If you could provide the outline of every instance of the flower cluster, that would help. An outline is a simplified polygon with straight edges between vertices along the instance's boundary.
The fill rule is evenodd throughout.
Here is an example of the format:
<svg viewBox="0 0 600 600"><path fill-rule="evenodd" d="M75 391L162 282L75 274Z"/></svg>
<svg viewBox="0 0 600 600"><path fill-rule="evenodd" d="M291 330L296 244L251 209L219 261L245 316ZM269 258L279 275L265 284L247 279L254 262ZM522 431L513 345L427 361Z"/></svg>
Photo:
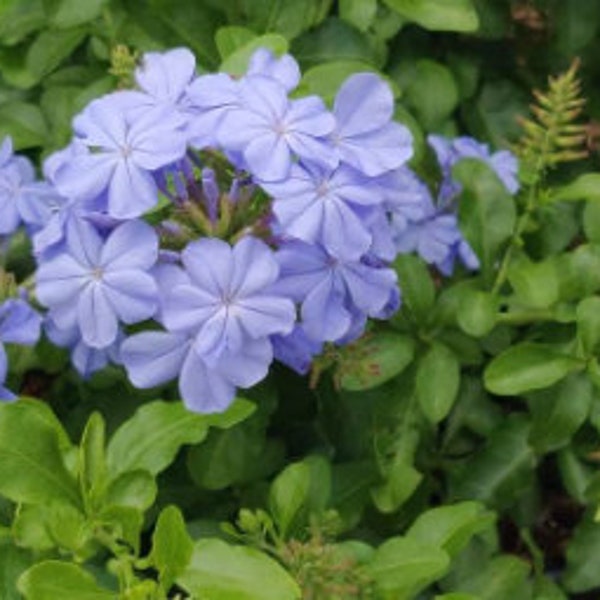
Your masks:
<svg viewBox="0 0 600 600"><path fill-rule="evenodd" d="M391 264L398 252L415 252L448 275L458 257L469 270L477 268L479 262L458 228L454 199L461 190L451 179L451 166L462 157L475 156L488 162L512 192L516 166L508 153L490 154L486 147L464 138L451 142L432 136L444 180L435 201L428 187L406 166L413 153L410 130L393 120L394 100L389 86L374 73L353 74L341 87L330 111L318 96L294 97L301 75L297 63L289 54L278 58L263 48L254 53L245 76L236 79L224 73L197 75L194 57L186 48L167 52L146 54L135 73L136 89L111 93L90 103L73 121L74 137L68 147L49 157L44 164L44 182L36 182L30 163L13 155L9 140L0 149L0 234L10 234L23 222L32 236L37 264L35 297L47 310L44 330L54 343L71 348L74 366L85 376L113 361L123 364L134 386L151 387L177 379L181 396L189 409L205 412L224 411L239 388L250 387L265 377L274 357L303 374L325 343L344 344L361 335L368 318L386 318L398 308L401 294ZM0 315L0 335L12 325ZM3 353L0 357L0 382L7 367ZM127 326L146 322L131 335Z"/></svg>

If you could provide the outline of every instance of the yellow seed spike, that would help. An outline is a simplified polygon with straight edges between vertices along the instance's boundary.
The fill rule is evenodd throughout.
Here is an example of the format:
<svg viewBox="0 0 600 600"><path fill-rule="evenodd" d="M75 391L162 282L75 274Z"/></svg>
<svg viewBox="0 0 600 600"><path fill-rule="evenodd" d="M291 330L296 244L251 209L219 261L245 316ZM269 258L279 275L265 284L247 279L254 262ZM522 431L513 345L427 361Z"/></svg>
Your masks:
<svg viewBox="0 0 600 600"><path fill-rule="evenodd" d="M533 180L539 180L547 169L563 162L578 160L587 156L586 145L588 135L586 129L576 121L583 111L585 99L581 97L581 85L577 75L580 64L579 59L575 59L563 74L548 77L548 87L547 91L533 90L534 102L530 108L532 119L519 119L523 130L523 135L517 147L517 152L523 163L524 171L536 174Z"/></svg>

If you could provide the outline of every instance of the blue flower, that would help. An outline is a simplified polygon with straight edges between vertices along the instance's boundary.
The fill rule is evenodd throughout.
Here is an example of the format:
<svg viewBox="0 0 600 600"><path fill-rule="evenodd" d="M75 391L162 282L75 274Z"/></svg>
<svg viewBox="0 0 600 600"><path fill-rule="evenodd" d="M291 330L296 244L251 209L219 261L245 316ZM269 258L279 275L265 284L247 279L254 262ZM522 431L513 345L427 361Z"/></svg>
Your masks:
<svg viewBox="0 0 600 600"><path fill-rule="evenodd" d="M251 56L245 77L260 76L269 77L275 80L289 93L298 86L301 78L300 70L297 62L291 55L285 54L278 58L269 50L265 48L258 48Z"/></svg>
<svg viewBox="0 0 600 600"><path fill-rule="evenodd" d="M216 364L224 354L234 356L242 353L249 341L266 340L272 334L289 332L293 327L296 315L293 303L288 299L274 293L271 289L279 275L279 268L271 250L262 242L249 236L239 241L233 248L222 240L207 238L190 243L182 253L182 261L191 283L177 286L167 294L162 313L165 325L171 332L186 333L194 337L194 349L205 361L212 365Z"/></svg>
<svg viewBox="0 0 600 600"><path fill-rule="evenodd" d="M266 376L273 357L271 343L266 339L248 340L240 352L233 354L225 349L217 362L208 364L203 356L196 351L194 336L161 331L148 331L131 336L122 343L120 355L132 383L139 388L151 388L177 378L180 393L185 405L191 410L204 413L222 412L230 405L235 396L237 387L248 388L262 380Z"/></svg>
<svg viewBox="0 0 600 600"><path fill-rule="evenodd" d="M369 208L383 203L383 195L377 183L370 180L354 169L343 165L334 170L297 164L292 167L289 177L280 182L262 183L262 187L274 198L273 211L283 232L287 235L311 243L322 243L332 254L351 259L356 259L365 253L372 243L372 235L365 221L365 214Z"/></svg>
<svg viewBox="0 0 600 600"><path fill-rule="evenodd" d="M39 338L41 329L41 317L26 301L20 298L13 298L5 301L0 305L0 400L9 400L15 398L14 394L4 387L8 368L6 355L3 343L13 343L25 345L34 345Z"/></svg>
<svg viewBox="0 0 600 600"><path fill-rule="evenodd" d="M329 254L324 248L299 241L283 243L277 255L282 271L276 289L301 304L301 322L305 333L311 340L338 342L357 329L362 330L366 317L382 317L389 303L397 299L397 277L391 269L372 266L363 261L342 259Z"/></svg>
<svg viewBox="0 0 600 600"><path fill-rule="evenodd" d="M320 98L311 96L295 100L288 100L286 89L272 77L254 76L241 80L239 88L240 106L227 111L220 122L217 137L223 149L242 153L248 170L261 180L278 181L288 176L295 157L331 167L335 166L337 161L330 142L326 138L334 129L335 121Z"/></svg>
<svg viewBox="0 0 600 600"><path fill-rule="evenodd" d="M428 135L428 141L435 152L446 183L442 187L440 196L446 201L461 191L459 184L451 180L451 169L459 161L466 158L475 158L483 161L491 167L502 182L509 193L514 194L519 190L518 171L518 160L511 152L505 150L491 153L488 145L466 136L456 138L451 140L438 135Z"/></svg>
<svg viewBox="0 0 600 600"><path fill-rule="evenodd" d="M333 110L337 124L333 138L341 160L371 177L380 175L387 171L395 169L406 163L413 155L413 140L410 131L404 126L392 121L394 110L394 99L389 86L377 75L370 73L359 73L348 78L342 85L336 96Z"/></svg>
<svg viewBox="0 0 600 600"><path fill-rule="evenodd" d="M51 309L49 315L60 329L68 329L77 325L85 344L94 348L106 348L116 340L119 332L119 320L128 324L139 322L151 317L157 309L158 290L155 281L148 272L156 261L158 252L158 240L153 228L140 221L130 221L115 228L104 241L92 225L82 220L71 220L68 225L65 248L46 261L42 260L36 275L36 287L38 300Z"/></svg>
<svg viewBox="0 0 600 600"><path fill-rule="evenodd" d="M159 108L142 112L136 111L129 94L117 92L92 102L75 120L74 124L80 146L87 147L85 152L77 151L55 173L56 187L62 195L85 202L88 208L107 212L110 216L120 219L129 219L139 216L156 205L158 201L158 191L152 172L168 165L182 158L186 151L186 140L182 128L185 123L176 113L168 109Z"/></svg>

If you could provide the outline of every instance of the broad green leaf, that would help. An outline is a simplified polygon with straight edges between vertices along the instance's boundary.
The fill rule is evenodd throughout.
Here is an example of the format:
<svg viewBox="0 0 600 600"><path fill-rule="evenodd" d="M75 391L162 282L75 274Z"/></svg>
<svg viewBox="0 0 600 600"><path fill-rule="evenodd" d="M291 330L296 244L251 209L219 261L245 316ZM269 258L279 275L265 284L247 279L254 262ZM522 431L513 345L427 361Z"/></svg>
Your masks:
<svg viewBox="0 0 600 600"><path fill-rule="evenodd" d="M141 532L144 521L144 514L136 508L129 506L121 506L114 505L104 508L95 518L96 524L101 527L105 527L114 533L117 538L123 540L129 544L135 553L139 553L140 537Z"/></svg>
<svg viewBox="0 0 600 600"><path fill-rule="evenodd" d="M82 437L80 449L80 481L84 498L92 499L104 486L107 478L105 450L105 423L103 418L100 413L96 412L90 416Z"/></svg>
<svg viewBox="0 0 600 600"><path fill-rule="evenodd" d="M86 30L82 28L58 30L45 29L38 35L29 48L26 57L26 65L29 71L39 80L49 73L56 69L64 59L68 57L73 51L83 40L86 34Z"/></svg>
<svg viewBox="0 0 600 600"><path fill-rule="evenodd" d="M60 501L79 506L81 501L76 481L66 470L59 447L59 439L55 427L48 423L44 408L39 409L36 401L23 400L12 404L4 404L0 406L0 493L15 502L40 503Z"/></svg>
<svg viewBox="0 0 600 600"><path fill-rule="evenodd" d="M565 253L557 258L557 269L560 274L559 282L560 286L560 299L567 301L578 300L585 297L590 296L600 289L600 245L592 244L578 246L575 250Z"/></svg>
<svg viewBox="0 0 600 600"><path fill-rule="evenodd" d="M54 539L50 535L46 527L46 522L48 510L48 506L44 504L21 504L18 508L13 521L11 531L16 543L21 547L30 549L36 551L48 551L56 546Z"/></svg>
<svg viewBox="0 0 600 600"><path fill-rule="evenodd" d="M225 25L223 13L213 8L206 2L199 2L195 0L177 0L177 10L174 10L171 0L149 0L151 11L138 11L136 17L139 21L142 12L146 12L148 26L154 28L157 20L166 26L173 33L172 45L178 44L189 47L194 53L202 66L213 68L218 65L218 53L213 36L220 26ZM166 36L161 32L159 37L164 45Z"/></svg>
<svg viewBox="0 0 600 600"><path fill-rule="evenodd" d="M571 373L582 369L586 365L579 359L561 353L551 346L530 342L524 342L511 347L496 357L489 363L484 373L484 380L486 388L492 393L500 395L516 395L526 392L550 387Z"/></svg>
<svg viewBox="0 0 600 600"><path fill-rule="evenodd" d="M12 137L15 150L20 150L27 148L43 145L48 137L47 125L41 111L36 105L22 102L11 102L0 105L0 131L5 135L9 135Z"/></svg>
<svg viewBox="0 0 600 600"><path fill-rule="evenodd" d="M394 268L398 275L400 287L402 291L403 310L408 309L415 317L418 321L423 323L427 321L435 300L435 289L434 284L428 269L423 260L418 257L411 254L400 254L396 259L394 263Z"/></svg>
<svg viewBox="0 0 600 600"><path fill-rule="evenodd" d="M414 72L408 82L405 92L405 99L418 118L425 130L432 131L438 129L441 124L448 119L457 106L459 99L457 86L451 71L441 63L428 59L420 59L414 67Z"/></svg>
<svg viewBox="0 0 600 600"><path fill-rule="evenodd" d="M588 516L575 529L566 550L567 565L561 579L565 589L572 594L580 593L600 587L600 523L594 522Z"/></svg>
<svg viewBox="0 0 600 600"><path fill-rule="evenodd" d="M600 202L588 202L583 209L582 221L585 234L587 238L590 242L596 243L600 243Z"/></svg>
<svg viewBox="0 0 600 600"><path fill-rule="evenodd" d="M498 314L499 304L498 299L492 294L465 286L461 291L460 300L457 309L457 323L464 332L474 337L482 337L486 335L493 329L496 324Z"/></svg>
<svg viewBox="0 0 600 600"><path fill-rule="evenodd" d="M246 400L239 399L222 414L204 415L188 411L180 401L170 403L158 401L142 406L133 417L122 425L110 440L107 451L107 460L111 477L127 471L141 469L155 475L165 469L173 460L182 445L199 443L206 437L209 427L214 426L222 428L228 428L243 420L253 412L255 406Z"/></svg>
<svg viewBox="0 0 600 600"><path fill-rule="evenodd" d="M450 411L456 398L460 382L460 365L454 353L445 345L435 342L418 362L415 391L417 400L424 414L431 423L436 424L446 417Z"/></svg>
<svg viewBox="0 0 600 600"><path fill-rule="evenodd" d="M594 388L588 377L583 374L576 374L566 378L555 386L537 393L530 396L529 403L532 415L532 426L530 438L531 445L540 453L546 453L556 450L569 443L572 437L586 419L590 411L594 395Z"/></svg>
<svg viewBox="0 0 600 600"><path fill-rule="evenodd" d="M82 549L90 539L91 535L90 527L83 513L70 505L56 502L52 502L46 509L44 516L45 527L49 535L57 547L75 553Z"/></svg>
<svg viewBox="0 0 600 600"><path fill-rule="evenodd" d="M338 364L336 375L339 379L342 389L349 391L361 391L371 389L384 383L399 374L412 362L415 345L412 338L398 333L386 332L370 333L351 345L346 347Z"/></svg>
<svg viewBox="0 0 600 600"><path fill-rule="evenodd" d="M140 511L144 511L149 508L153 504L157 494L157 485L155 479L152 474L144 470L139 469L122 472L111 481L106 491L103 501L105 506L122 506L134 508Z"/></svg>
<svg viewBox="0 0 600 600"><path fill-rule="evenodd" d="M532 473L536 463L534 451L528 443L530 428L529 422L520 416L515 415L506 419L490 436L486 445L473 456L451 472L451 497L458 500L478 500L490 506L507 507L532 483Z"/></svg>
<svg viewBox="0 0 600 600"><path fill-rule="evenodd" d="M18 43L28 35L45 25L46 19L44 8L44 0L28 0L26 3L21 0L3 0L0 3L0 39L2 44L11 45Z"/></svg>
<svg viewBox="0 0 600 600"><path fill-rule="evenodd" d="M531 599L531 583L529 579L531 567L526 561L509 555L497 557L486 563L483 569L475 577L459 583L458 591L473 593L478 600L505 600L509 599L520 600L526 600Z"/></svg>
<svg viewBox="0 0 600 600"><path fill-rule="evenodd" d="M37 564L26 571L18 580L18 588L27 600L118 600L117 594L101 588L90 574L75 564L56 561L46 561Z"/></svg>
<svg viewBox="0 0 600 600"><path fill-rule="evenodd" d="M495 275L498 255L503 246L512 234L515 221L515 206L514 201L490 167L482 162L474 159L467 159L459 162L453 169L453 175L463 187L459 208L460 225L463 233L481 262L481 268L485 279L490 283Z"/></svg>
<svg viewBox="0 0 600 600"><path fill-rule="evenodd" d="M44 0L45 5L50 24L58 28L68 28L90 22L100 16L103 8L108 2L108 0L86 0L82 2L81 0Z"/></svg>
<svg viewBox="0 0 600 600"><path fill-rule="evenodd" d="M280 35L276 34L267 34L260 37L256 37L236 50L231 54L227 56L221 64L219 70L234 76L241 76L246 72L251 55L259 48L266 48L272 51L276 55L280 55L286 53L288 49L288 43L286 39Z"/></svg>
<svg viewBox="0 0 600 600"><path fill-rule="evenodd" d="M339 88L346 79L353 74L357 73L375 71L374 65L356 60L337 60L330 62L326 62L317 65L307 70L303 75L300 86L301 91L304 95L315 94L321 97L328 105L332 105Z"/></svg>
<svg viewBox="0 0 600 600"><path fill-rule="evenodd" d="M471 0L384 0L386 4L406 18L414 21L426 29L437 31L448 31L469 32L478 30L479 22L477 13Z"/></svg>
<svg viewBox="0 0 600 600"><path fill-rule="evenodd" d="M175 506L167 506L159 515L152 538L152 549L150 559L159 573L162 586L167 590L172 586L175 580L186 568L190 561L194 547L186 529L185 522L179 509Z"/></svg>
<svg viewBox="0 0 600 600"><path fill-rule="evenodd" d="M300 462L294 463L285 468L272 483L269 495L269 503L270 511L280 531L281 535L285 538L298 527L306 527L311 513L321 513L325 508L329 500L331 489L331 469L328 461L319 456L310 456Z"/></svg>
<svg viewBox="0 0 600 600"><path fill-rule="evenodd" d="M216 45L222 60L224 60L236 51L249 43L258 36L253 31L247 28L238 26L226 26L221 28L216 32L215 39Z"/></svg>
<svg viewBox="0 0 600 600"><path fill-rule="evenodd" d="M330 10L333 0L280 0L272 1L240 0L243 8L244 24L256 31L262 33L277 33L291 40L303 32L316 26L325 18Z"/></svg>
<svg viewBox="0 0 600 600"><path fill-rule="evenodd" d="M408 537L394 537L383 543L375 552L370 562L366 567L368 574L373 577L377 588L383 600L408 600L416 597L419 591L443 576L447 572L450 561L448 554L436 546L426 544Z"/></svg>
<svg viewBox="0 0 600 600"><path fill-rule="evenodd" d="M436 595L433 600L479 600L479 597L471 594L457 593L447 593L449 594Z"/></svg>
<svg viewBox="0 0 600 600"><path fill-rule="evenodd" d="M434 508L421 513L405 535L408 537L426 543L446 551L450 557L455 557L467 544L473 536L481 531L490 527L495 522L495 515L478 502L467 501L451 505Z"/></svg>
<svg viewBox="0 0 600 600"><path fill-rule="evenodd" d="M189 593L207 600L295 600L301 597L300 589L290 575L276 562L265 554L253 548L229 545L219 539L204 539L195 543L193 553L190 562L184 571L176 579L177 584Z"/></svg>
<svg viewBox="0 0 600 600"><path fill-rule="evenodd" d="M600 200L600 173L587 173L580 176L572 182L553 191L549 200L554 202L559 201L574 201L581 200L596 201Z"/></svg>
<svg viewBox="0 0 600 600"><path fill-rule="evenodd" d="M562 484L569 495L582 505L590 503L597 503L600 498L600 493L594 493L595 479L598 475L598 471L578 457L572 446L566 446L557 453L557 463L560 474Z"/></svg>
<svg viewBox="0 0 600 600"><path fill-rule="evenodd" d="M379 478L374 465L371 461L357 461L355 462L339 463L332 466L332 479L331 504L338 513L344 523L344 527L351 529L358 524L364 509L370 497L369 491Z"/></svg>
<svg viewBox="0 0 600 600"><path fill-rule="evenodd" d="M581 342L584 352L588 355L594 354L597 350L600 343L600 297L595 296L583 299L577 306L577 319L578 337Z"/></svg>
<svg viewBox="0 0 600 600"><path fill-rule="evenodd" d="M27 552L20 548L18 548L8 540L0 540L0 597L3 600L21 600L22 596L17 592L16 583L18 578L33 562L33 557Z"/></svg>
<svg viewBox="0 0 600 600"><path fill-rule="evenodd" d="M530 261L523 256L518 260L513 260L508 271L508 279L515 293L518 302L535 308L548 308L558 301L560 294L560 279L556 261L552 260L547 260L536 263Z"/></svg>
<svg viewBox="0 0 600 600"><path fill-rule="evenodd" d="M338 9L341 19L347 22L351 25L362 31L366 31L374 21L377 11L377 0L339 0L338 5Z"/></svg>
<svg viewBox="0 0 600 600"><path fill-rule="evenodd" d="M391 468L387 474L385 482L371 489L371 495L373 502L379 511L383 513L392 513L399 509L413 494L422 480L424 476L412 465L405 459L399 456L392 464Z"/></svg>
<svg viewBox="0 0 600 600"><path fill-rule="evenodd" d="M335 61L354 61L365 62L374 66L378 67L378 57L367 36L339 19L330 18L316 29L304 34L292 43L291 52L300 63L305 71L320 64Z"/></svg>

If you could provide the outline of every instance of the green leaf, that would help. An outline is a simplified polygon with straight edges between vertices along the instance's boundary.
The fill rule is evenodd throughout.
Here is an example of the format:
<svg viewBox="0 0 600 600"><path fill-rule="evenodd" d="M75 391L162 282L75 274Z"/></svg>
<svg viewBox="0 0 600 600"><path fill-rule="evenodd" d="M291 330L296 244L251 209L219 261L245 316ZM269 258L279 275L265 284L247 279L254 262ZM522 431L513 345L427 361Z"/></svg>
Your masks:
<svg viewBox="0 0 600 600"><path fill-rule="evenodd" d="M562 577L562 583L567 592L574 594L582 593L600 586L600 524L591 520L588 516L576 527L567 547L566 551L567 565Z"/></svg>
<svg viewBox="0 0 600 600"><path fill-rule="evenodd" d="M43 145L48 137L48 132L46 122L39 108L35 105L22 102L10 102L0 105L0 131L5 135L9 135L12 137L15 150L20 150L27 148Z"/></svg>
<svg viewBox="0 0 600 600"><path fill-rule="evenodd" d="M168 590L173 584L175 580L187 567L190 561L194 547L192 541L188 535L183 517L179 509L175 506L167 506L159 515L152 538L152 550L150 559L160 575L160 581L164 589Z"/></svg>
<svg viewBox="0 0 600 600"><path fill-rule="evenodd" d="M407 19L414 21L426 29L437 31L450 31L467 32L476 31L479 26L479 19L471 0L384 0L387 5Z"/></svg>
<svg viewBox="0 0 600 600"><path fill-rule="evenodd" d="M199 2L195 0L177 0L177 10L173 10L172 0L149 0L151 10L144 16L150 19L149 26L154 27L157 20L169 28L173 35L172 44L178 43L189 47L194 53L202 65L208 68L215 68L218 64L218 53L213 36L220 26L224 25L224 15L210 6L207 2ZM160 37L165 44L165 35L161 33ZM141 11L137 11L136 17L139 21Z"/></svg>
<svg viewBox="0 0 600 600"><path fill-rule="evenodd" d="M460 297L460 301L457 308L457 323L464 332L474 337L482 337L486 335L493 329L496 324L498 314L499 304L497 297L489 293L465 286L461 290Z"/></svg>
<svg viewBox="0 0 600 600"><path fill-rule="evenodd" d="M416 597L420 591L441 577L447 572L450 561L448 554L436 546L426 544L408 537L394 537L383 543L375 552L370 562L366 567L368 574L372 576L383 600L406 600Z"/></svg>
<svg viewBox="0 0 600 600"><path fill-rule="evenodd" d="M266 48L272 51L276 55L280 55L286 53L288 49L288 43L286 39L280 35L276 34L267 34L259 37L256 37L226 57L219 67L219 71L227 73L233 76L241 76L246 72L251 55L259 48Z"/></svg>
<svg viewBox="0 0 600 600"><path fill-rule="evenodd" d="M54 548L56 545L54 540L50 535L46 527L46 522L48 510L48 506L44 504L23 504L19 506L14 518L11 531L17 544L22 547L37 551L46 551Z"/></svg>
<svg viewBox="0 0 600 600"><path fill-rule="evenodd" d="M154 503L157 493L157 487L156 482L152 474L144 470L138 469L121 473L111 481L106 491L103 501L106 506L122 506L134 508L142 512L149 508Z"/></svg>
<svg viewBox="0 0 600 600"><path fill-rule="evenodd" d="M568 301L577 300L592 295L600 289L600 245L589 244L579 246L574 250L563 254L557 258L557 269L560 274L560 296L562 300Z"/></svg>
<svg viewBox="0 0 600 600"><path fill-rule="evenodd" d="M69 28L87 23L99 17L103 8L109 0L85 0L85 3L78 0L44 0L48 17L51 25L60 28Z"/></svg>
<svg viewBox="0 0 600 600"><path fill-rule="evenodd" d="M374 21L377 11L377 0L339 0L338 5L338 10L340 18L361 31L366 31Z"/></svg>
<svg viewBox="0 0 600 600"><path fill-rule="evenodd" d="M32 564L33 560L29 553L15 546L8 540L2 540L0 543L0 597L3 600L21 600L22 596L18 592L16 588L16 582L19 576Z"/></svg>
<svg viewBox="0 0 600 600"><path fill-rule="evenodd" d="M155 475L165 469L174 459L181 446L185 444L197 444L205 438L210 426L228 428L243 420L251 414L255 408L253 404L245 400L239 399L222 414L204 415L189 411L181 402L169 403L158 401L142 406L133 417L122 425L110 440L107 451L107 460L110 474L114 476L127 471L141 469Z"/></svg>
<svg viewBox="0 0 600 600"><path fill-rule="evenodd" d="M384 483L371 489L371 496L375 505L380 512L388 514L397 511L413 494L424 477L419 471L403 457L398 457L392 464Z"/></svg>
<svg viewBox="0 0 600 600"><path fill-rule="evenodd" d="M574 434L585 421L590 411L594 395L594 388L588 377L583 374L575 374L565 379L555 386L532 395L529 399L529 403L533 419L530 442L535 449L542 454L554 451L568 444Z"/></svg>
<svg viewBox="0 0 600 600"><path fill-rule="evenodd" d="M534 390L550 387L571 373L582 369L586 365L579 359L561 353L551 346L530 342L524 342L511 347L493 359L488 365L484 373L484 380L486 388L494 394L503 395L515 395Z"/></svg>
<svg viewBox="0 0 600 600"><path fill-rule="evenodd" d="M600 241L600 202L589 202L584 206L582 218L583 227L586 237L590 242L599 243Z"/></svg>
<svg viewBox="0 0 600 600"><path fill-rule="evenodd" d="M254 0L240 0L244 16L244 24L256 31L263 33L278 33L291 40L299 35L304 31L316 26L327 16L334 0L267 0L258 2Z"/></svg>
<svg viewBox="0 0 600 600"><path fill-rule="evenodd" d="M563 201L576 201L580 200L595 201L600 200L600 173L587 173L580 176L572 182L559 188L554 190L548 200L554 202Z"/></svg>
<svg viewBox="0 0 600 600"><path fill-rule="evenodd" d="M458 591L473 593L478 600L506 600L511 597L517 600L525 600L531 598L530 582L528 580L531 570L529 564L524 561L513 556L500 556L489 561L477 575L465 581L459 582Z"/></svg>
<svg viewBox="0 0 600 600"><path fill-rule="evenodd" d="M204 444L189 449L187 464L192 478L198 486L211 490L223 489L235 484L244 483L262 478L269 475L281 465L283 449L279 441L266 439L264 422L257 416L238 426L221 432L212 432Z"/></svg>
<svg viewBox="0 0 600 600"><path fill-rule="evenodd" d="M55 500L70 503L78 507L81 501L76 481L66 470L59 447L59 440L55 427L48 423L45 408L38 409L38 402L25 400L14 403L0 405L0 493L15 502L40 503L51 502Z"/></svg>
<svg viewBox="0 0 600 600"><path fill-rule="evenodd" d="M257 37L253 31L247 28L238 26L226 26L221 28L216 32L215 39L216 45L222 60L233 54L237 50L243 47Z"/></svg>
<svg viewBox="0 0 600 600"><path fill-rule="evenodd" d="M420 515L407 532L408 537L441 549L447 552L451 558L455 557L467 544L474 535L490 527L495 522L495 515L478 502L467 501L448 506L439 507L428 510Z"/></svg>
<svg viewBox="0 0 600 600"><path fill-rule="evenodd" d="M81 28L76 28L72 29L58 30L45 29L38 35L29 48L25 59L27 68L34 76L39 81L46 75L56 69L64 59L70 55L86 36L86 30Z"/></svg>
<svg viewBox="0 0 600 600"><path fill-rule="evenodd" d="M431 131L438 129L450 116L457 106L459 99L457 86L451 71L439 62L427 59L420 59L416 64L405 89L406 101L414 112L425 129Z"/></svg>
<svg viewBox="0 0 600 600"><path fill-rule="evenodd" d="M459 216L462 231L480 260L482 272L487 282L491 283L495 275L498 254L507 240L511 237L515 222L515 208L514 201L490 167L482 162L474 159L467 159L459 162L453 169L453 175L463 187L459 208Z"/></svg>
<svg viewBox="0 0 600 600"><path fill-rule="evenodd" d="M106 528L113 533L116 538L124 541L132 547L134 553L139 553L140 537L142 528L144 521L144 514L136 508L128 506L121 506L113 505L104 508L99 514L95 515L95 525Z"/></svg>
<svg viewBox="0 0 600 600"><path fill-rule="evenodd" d="M100 413L96 412L90 416L82 437L80 449L80 479L82 490L84 497L93 501L94 496L103 488L106 482L107 475L105 451L105 423L103 418Z"/></svg>
<svg viewBox="0 0 600 600"><path fill-rule="evenodd" d="M515 292L518 303L537 308L548 308L558 301L560 294L560 280L556 260L547 260L537 263L532 262L523 256L511 262L508 272L508 279Z"/></svg>
<svg viewBox="0 0 600 600"><path fill-rule="evenodd" d="M301 64L304 70L311 68L320 64L335 61L354 61L365 62L374 66L378 66L378 58L366 35L340 20L335 18L330 18L316 29L305 34L295 40L292 45L291 52Z"/></svg>
<svg viewBox="0 0 600 600"><path fill-rule="evenodd" d="M28 0L26 3L21 0L3 0L0 3L0 38L2 44L11 45L18 43L28 35L34 31L44 26L46 19L43 0Z"/></svg>
<svg viewBox="0 0 600 600"><path fill-rule="evenodd" d="M394 268L398 275L400 287L402 291L403 310L408 309L415 317L417 321L424 323L429 319L431 311L435 301L435 289L434 284L428 269L424 262L420 257L409 254L400 254L396 259L394 263Z"/></svg>
<svg viewBox="0 0 600 600"><path fill-rule="evenodd" d="M595 354L600 344L600 297L591 297L583 299L578 305L576 313L577 317L577 329L578 337L581 342L584 351L588 356Z"/></svg>
<svg viewBox="0 0 600 600"><path fill-rule="evenodd" d="M300 85L300 89L303 95L315 94L321 97L327 104L331 106L340 87L345 80L352 74L375 71L374 66L365 62L354 60L337 60L317 65L307 70L303 76Z"/></svg>
<svg viewBox="0 0 600 600"><path fill-rule="evenodd" d="M287 466L272 483L269 494L269 508L283 538L287 537L298 529L307 526L309 517L313 513L319 514L323 512L328 503L331 491L331 469L328 461L319 456L310 456L299 462Z"/></svg>
<svg viewBox="0 0 600 600"><path fill-rule="evenodd" d="M56 561L45 561L34 566L25 572L18 580L18 590L29 600L118 600L118 595L102 588L97 584L92 576L77 565Z"/></svg>
<svg viewBox="0 0 600 600"><path fill-rule="evenodd" d="M530 424L525 418L515 415L508 418L492 432L486 445L472 457L450 473L451 481L451 497L455 499L478 500L488 505L501 507L510 506L514 501L532 482L532 473L536 463L534 451L528 443L530 432Z"/></svg>
<svg viewBox="0 0 600 600"><path fill-rule="evenodd" d="M343 389L349 391L361 391L371 389L384 383L402 372L413 360L415 345L413 340L407 336L390 332L377 332L368 334L356 342L346 347L338 363L336 374Z"/></svg>
<svg viewBox="0 0 600 600"><path fill-rule="evenodd" d="M190 563L182 574L177 577L177 584L189 593L207 600L295 600L301 597L300 589L290 575L275 561L254 548L229 545L219 539L204 539L195 543Z"/></svg>
<svg viewBox="0 0 600 600"><path fill-rule="evenodd" d="M444 345L439 343L433 343L425 355L419 360L416 377L416 386L415 391L418 402L424 414L431 423L436 424L446 417L450 411L456 398L460 381L460 365L454 353Z"/></svg>

